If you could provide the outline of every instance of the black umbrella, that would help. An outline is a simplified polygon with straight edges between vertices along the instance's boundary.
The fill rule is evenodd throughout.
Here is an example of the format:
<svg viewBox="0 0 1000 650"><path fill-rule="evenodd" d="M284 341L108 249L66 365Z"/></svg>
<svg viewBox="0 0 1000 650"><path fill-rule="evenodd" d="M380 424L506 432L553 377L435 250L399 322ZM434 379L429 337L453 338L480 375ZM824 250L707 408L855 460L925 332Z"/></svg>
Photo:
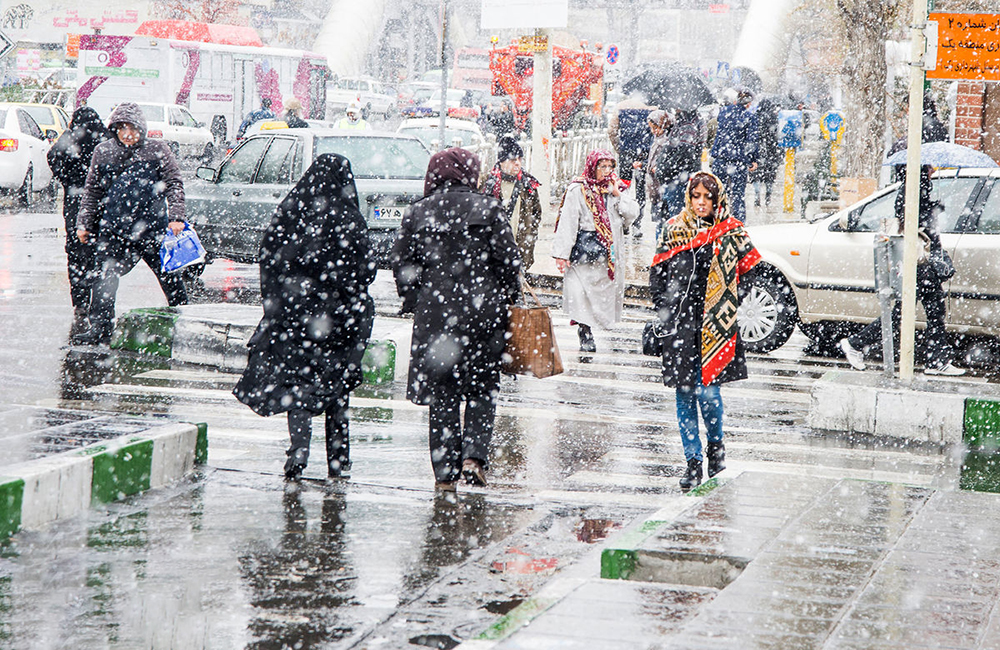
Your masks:
<svg viewBox="0 0 1000 650"><path fill-rule="evenodd" d="M623 84L623 91L627 94L642 93L650 104L656 105L663 109L694 110L704 105L715 103L715 98L702 75L697 71L675 63L646 66Z"/></svg>

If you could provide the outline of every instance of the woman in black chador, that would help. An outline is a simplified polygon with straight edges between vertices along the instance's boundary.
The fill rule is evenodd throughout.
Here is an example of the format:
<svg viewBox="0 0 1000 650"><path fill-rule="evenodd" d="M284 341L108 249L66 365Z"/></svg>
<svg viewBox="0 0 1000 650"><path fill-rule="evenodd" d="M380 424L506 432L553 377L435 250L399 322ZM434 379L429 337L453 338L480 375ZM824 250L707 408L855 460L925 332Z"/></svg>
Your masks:
<svg viewBox="0 0 1000 650"><path fill-rule="evenodd" d="M358 197L349 161L342 156L327 154L319 156L277 209L260 246L260 279L264 315L249 343L249 363L233 395L263 417L287 411L291 445L286 454L285 477L297 481L308 463L312 417L325 412L328 477L345 478L350 468L347 413L349 393L362 382L361 361L373 325L374 307L367 290L377 271L371 255L366 222L359 209Z"/></svg>

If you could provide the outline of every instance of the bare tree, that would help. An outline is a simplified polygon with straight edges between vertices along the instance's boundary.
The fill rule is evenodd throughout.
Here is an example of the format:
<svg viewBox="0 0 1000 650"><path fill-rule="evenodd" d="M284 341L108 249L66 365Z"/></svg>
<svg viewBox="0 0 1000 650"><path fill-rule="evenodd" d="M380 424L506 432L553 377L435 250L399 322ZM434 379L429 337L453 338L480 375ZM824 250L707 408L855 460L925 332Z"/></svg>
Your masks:
<svg viewBox="0 0 1000 650"><path fill-rule="evenodd" d="M845 176L877 178L883 152L883 141L886 124L886 81L887 77L885 43L898 29L897 20L909 6L907 0L836 0L836 8L840 19L845 51L842 66L844 106L847 122L843 160Z"/></svg>
<svg viewBox="0 0 1000 650"><path fill-rule="evenodd" d="M153 13L164 18L218 24L241 24L247 22L239 16L240 1L235 0L156 0Z"/></svg>

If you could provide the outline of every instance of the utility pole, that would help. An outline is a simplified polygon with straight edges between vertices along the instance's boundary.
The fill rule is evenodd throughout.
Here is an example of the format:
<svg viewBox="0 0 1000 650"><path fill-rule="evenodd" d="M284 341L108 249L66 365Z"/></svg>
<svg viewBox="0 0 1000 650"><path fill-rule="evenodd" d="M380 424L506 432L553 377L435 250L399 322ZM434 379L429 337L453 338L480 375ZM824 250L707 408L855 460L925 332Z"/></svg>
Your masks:
<svg viewBox="0 0 1000 650"><path fill-rule="evenodd" d="M551 189L551 175L549 155L549 146L552 134L552 46L549 28L536 28L534 43L535 47L533 64L532 139L532 151L530 173L542 183L538 189L539 197L543 212L549 212Z"/></svg>
<svg viewBox="0 0 1000 650"><path fill-rule="evenodd" d="M911 27L911 50L907 145L907 162L905 182L904 243L901 305L900 351L900 379L909 383L913 379L914 367L916 280L920 183L920 167L924 85L925 73L922 66L925 47L924 29L927 21L927 0L914 0Z"/></svg>
<svg viewBox="0 0 1000 650"><path fill-rule="evenodd" d="M441 63L441 98L439 132L439 150L447 149L446 136L446 123L448 112L447 96L448 82L448 0L442 0L442 22L441 55L440 59Z"/></svg>

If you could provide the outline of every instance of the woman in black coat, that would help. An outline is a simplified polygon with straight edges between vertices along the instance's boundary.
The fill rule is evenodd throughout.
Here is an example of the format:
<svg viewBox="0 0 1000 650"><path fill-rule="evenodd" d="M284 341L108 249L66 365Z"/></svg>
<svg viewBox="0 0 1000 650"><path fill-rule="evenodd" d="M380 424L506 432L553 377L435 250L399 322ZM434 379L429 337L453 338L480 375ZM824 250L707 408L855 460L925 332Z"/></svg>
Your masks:
<svg viewBox="0 0 1000 650"><path fill-rule="evenodd" d="M518 295L520 262L518 247L499 200L477 193L480 161L473 153L455 147L435 154L430 161L424 188L425 196L405 214L393 251L393 263L398 291L403 300L403 311L414 313L407 396L414 404L429 405L429 439L432 463L438 487L451 490L461 474L471 484L485 484L485 472L495 416L495 401L499 386L500 359L504 348L508 316L507 307ZM464 431L460 421L460 403L466 401Z"/></svg>
<svg viewBox="0 0 1000 650"><path fill-rule="evenodd" d="M95 109L88 107L82 107L74 111L69 127L52 146L47 155L47 160L55 178L64 187L64 201L63 212L66 230L65 248L72 303L74 308L74 318L71 334L87 330L87 316L91 302L91 288L94 281L95 248L93 242L82 243L77 236L76 221L90 163L96 146L111 136Z"/></svg>
<svg viewBox="0 0 1000 650"><path fill-rule="evenodd" d="M260 279L264 316L247 345L250 349L248 366L233 393L239 400L264 417L287 411L291 445L286 454L285 477L297 481L308 463L312 417L325 412L328 477L345 478L350 468L347 413L349 393L362 382L361 361L373 326L374 306L367 290L376 273L369 242L366 222L361 212L349 160L336 154L320 155L278 207L260 246Z"/></svg>
<svg viewBox="0 0 1000 650"><path fill-rule="evenodd" d="M740 222L730 216L724 187L717 177L707 172L693 174L687 185L685 209L665 223L650 270L650 286L664 338L662 364L664 384L675 387L678 423L688 469L679 486L686 491L702 482L702 449L698 428L698 408L706 425L708 472L710 478L724 469L725 453L722 424L723 412L720 384L747 378L745 355L736 317L740 279L761 259Z"/></svg>

